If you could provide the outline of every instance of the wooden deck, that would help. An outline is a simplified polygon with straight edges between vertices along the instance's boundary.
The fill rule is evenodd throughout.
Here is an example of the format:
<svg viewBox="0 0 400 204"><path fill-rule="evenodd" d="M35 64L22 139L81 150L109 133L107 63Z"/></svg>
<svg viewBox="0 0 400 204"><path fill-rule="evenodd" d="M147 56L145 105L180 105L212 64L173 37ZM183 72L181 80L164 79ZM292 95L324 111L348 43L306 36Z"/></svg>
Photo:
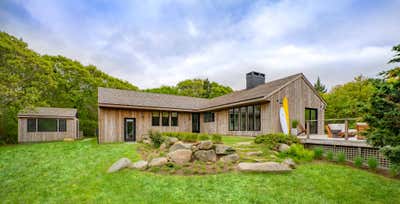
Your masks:
<svg viewBox="0 0 400 204"><path fill-rule="evenodd" d="M368 144L367 144L366 140L357 140L356 138L352 137L347 140L346 140L343 138L328 138L328 136L326 135L310 135L308 139L307 136L299 136L298 138L300 139L301 143L308 144L328 145L348 146L357 147L372 147Z"/></svg>

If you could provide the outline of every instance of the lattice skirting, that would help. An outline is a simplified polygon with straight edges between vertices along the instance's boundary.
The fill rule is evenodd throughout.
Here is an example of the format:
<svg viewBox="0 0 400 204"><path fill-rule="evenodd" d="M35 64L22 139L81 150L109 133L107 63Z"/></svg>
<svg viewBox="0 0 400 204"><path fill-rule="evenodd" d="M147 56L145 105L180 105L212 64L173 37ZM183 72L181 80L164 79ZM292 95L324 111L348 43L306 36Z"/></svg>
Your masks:
<svg viewBox="0 0 400 204"><path fill-rule="evenodd" d="M366 147L359 147L347 146L335 145L309 144L305 144L303 145L307 148L312 149L316 147L322 147L324 150L324 152L331 151L336 154L340 152L344 152L346 156L346 160L349 161L353 162L356 157L359 156L363 159L365 166L367 162L367 160L371 157L372 157L376 158L379 164L378 168L382 168L386 169L390 167L390 161L388 160L380 153L378 148Z"/></svg>

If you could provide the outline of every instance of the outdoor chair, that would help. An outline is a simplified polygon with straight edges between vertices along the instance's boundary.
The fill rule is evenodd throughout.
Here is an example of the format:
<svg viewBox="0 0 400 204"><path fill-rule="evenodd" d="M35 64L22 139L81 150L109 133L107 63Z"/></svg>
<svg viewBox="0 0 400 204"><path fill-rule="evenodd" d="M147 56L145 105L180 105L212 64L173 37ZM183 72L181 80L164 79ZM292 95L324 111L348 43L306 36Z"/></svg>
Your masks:
<svg viewBox="0 0 400 204"><path fill-rule="evenodd" d="M300 130L297 134L297 136L301 135L302 134L306 134L307 132L308 131L304 128L305 127L300 124L302 123L298 123L297 129L298 128Z"/></svg>
<svg viewBox="0 0 400 204"><path fill-rule="evenodd" d="M368 124L364 122L365 123L356 123L357 139L361 140L365 140L366 139L365 136L362 135L364 131L365 132L369 127Z"/></svg>

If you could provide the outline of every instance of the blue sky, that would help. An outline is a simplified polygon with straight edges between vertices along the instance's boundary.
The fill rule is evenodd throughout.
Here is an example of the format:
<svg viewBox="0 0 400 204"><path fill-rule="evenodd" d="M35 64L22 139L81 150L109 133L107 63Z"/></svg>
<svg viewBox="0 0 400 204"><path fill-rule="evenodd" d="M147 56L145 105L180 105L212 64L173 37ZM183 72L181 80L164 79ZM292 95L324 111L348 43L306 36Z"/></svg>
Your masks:
<svg viewBox="0 0 400 204"><path fill-rule="evenodd" d="M358 75L374 76L382 70L390 68L386 63L392 55L391 47L400 43L400 0L388 1L341 1L289 1L228 1L207 0L199 1L186 0L146 1L93 1L59 0L16 1L2 0L0 4L0 29L21 38L29 44L30 48L42 54L63 55L86 64L92 64L111 75L128 81L142 88L149 88L164 85L173 85L181 80L189 78L207 78L240 90L245 86L245 73L253 70L266 73L268 81L302 71L313 83L319 75L321 80L330 87L351 80Z"/></svg>

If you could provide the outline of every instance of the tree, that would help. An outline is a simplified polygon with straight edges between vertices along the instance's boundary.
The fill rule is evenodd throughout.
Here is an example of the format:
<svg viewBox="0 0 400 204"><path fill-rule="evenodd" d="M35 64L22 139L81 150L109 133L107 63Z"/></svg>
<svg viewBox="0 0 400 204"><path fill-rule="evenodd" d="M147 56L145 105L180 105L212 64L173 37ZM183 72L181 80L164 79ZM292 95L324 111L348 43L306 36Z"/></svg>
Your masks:
<svg viewBox="0 0 400 204"><path fill-rule="evenodd" d="M318 92L318 93L322 94L327 92L326 86L322 84L319 77L318 76L316 83L315 82L314 87Z"/></svg>
<svg viewBox="0 0 400 204"><path fill-rule="evenodd" d="M354 80L345 84L336 86L332 88L329 92L323 95L324 99L327 101L327 105L325 113L325 118L329 119L334 118L355 118L364 116L365 112L365 106L368 102L373 92L374 88L373 83L374 79L369 79L362 76L354 77Z"/></svg>
<svg viewBox="0 0 400 204"><path fill-rule="evenodd" d="M390 63L394 63L398 62L396 63L400 62L400 44L398 45L393 47L392 50L393 51L396 53L394 57L388 62Z"/></svg>
<svg viewBox="0 0 400 204"><path fill-rule="evenodd" d="M400 67L396 67L388 71L381 73L384 79L377 80L374 84L376 88L371 98L367 107L367 115L365 116L365 120L369 125L370 127L367 133L367 138L369 143L376 147L380 147L382 152L391 162L397 166L400 166ZM397 52L396 56L399 56L400 52L399 46L393 48L394 51ZM388 62L393 64L398 59L394 58Z"/></svg>

